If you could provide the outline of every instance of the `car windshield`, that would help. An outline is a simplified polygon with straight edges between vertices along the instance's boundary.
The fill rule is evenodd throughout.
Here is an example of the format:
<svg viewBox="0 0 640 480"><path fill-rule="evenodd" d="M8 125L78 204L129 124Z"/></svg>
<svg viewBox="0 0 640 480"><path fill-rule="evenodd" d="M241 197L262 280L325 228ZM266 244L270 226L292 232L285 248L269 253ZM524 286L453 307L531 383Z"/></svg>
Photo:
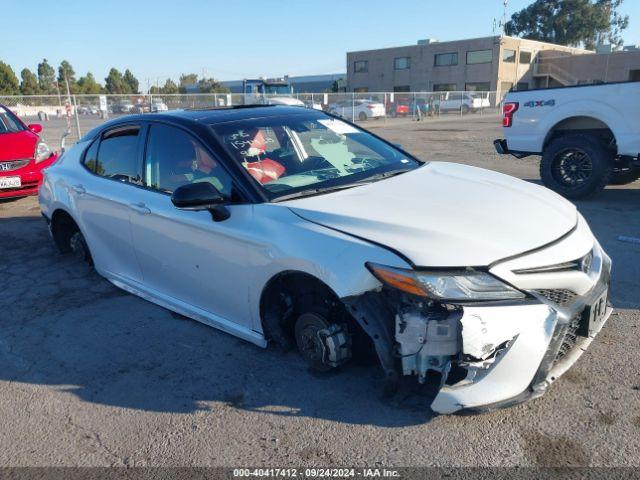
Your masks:
<svg viewBox="0 0 640 480"><path fill-rule="evenodd" d="M0 106L0 134L9 133L13 133L22 131L26 129L20 120L11 112L3 107Z"/></svg>
<svg viewBox="0 0 640 480"><path fill-rule="evenodd" d="M264 89L265 87L265 93L270 94L281 94L279 95L286 94L291 94L291 90L289 86L288 85L276 84L265 84Z"/></svg>
<svg viewBox="0 0 640 480"><path fill-rule="evenodd" d="M243 166L269 199L273 200L318 194L326 191L360 185L417 168L422 163L374 136L346 122L315 111L305 111L304 113L286 116L274 116L222 123L211 126L216 135L236 162Z"/></svg>

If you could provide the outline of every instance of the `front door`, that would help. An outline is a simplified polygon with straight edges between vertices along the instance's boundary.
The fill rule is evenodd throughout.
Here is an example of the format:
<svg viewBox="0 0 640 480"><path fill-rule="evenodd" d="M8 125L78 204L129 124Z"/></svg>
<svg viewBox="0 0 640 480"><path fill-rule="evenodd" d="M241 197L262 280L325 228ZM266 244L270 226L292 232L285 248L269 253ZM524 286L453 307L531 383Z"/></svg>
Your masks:
<svg viewBox="0 0 640 480"><path fill-rule="evenodd" d="M139 212L132 216L133 241L142 269L145 285L161 294L222 318L251 328L252 324L248 312L248 245L246 235L250 228L253 211L252 205L228 205L232 215L227 220L215 222L208 211L186 211L175 208L171 201L171 193L180 186L195 182L211 182L232 204L236 198L231 176L190 134L176 127L152 123L148 135L144 170L145 184L148 188L143 191Z"/></svg>

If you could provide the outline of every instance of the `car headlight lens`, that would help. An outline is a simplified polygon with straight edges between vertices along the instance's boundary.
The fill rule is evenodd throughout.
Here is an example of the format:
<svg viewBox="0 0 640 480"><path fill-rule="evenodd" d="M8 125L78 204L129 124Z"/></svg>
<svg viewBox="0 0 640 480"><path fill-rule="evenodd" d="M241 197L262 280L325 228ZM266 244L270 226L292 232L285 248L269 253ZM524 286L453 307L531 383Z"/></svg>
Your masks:
<svg viewBox="0 0 640 480"><path fill-rule="evenodd" d="M367 263L368 268L376 278L386 285L410 294L439 301L450 302L492 301L507 300L520 300L526 297L524 293L506 284L488 273L470 269L458 271L419 271L396 268L371 263Z"/></svg>
<svg viewBox="0 0 640 480"><path fill-rule="evenodd" d="M45 142L41 140L39 140L36 146L34 157L36 163L43 161L51 157L52 152Z"/></svg>

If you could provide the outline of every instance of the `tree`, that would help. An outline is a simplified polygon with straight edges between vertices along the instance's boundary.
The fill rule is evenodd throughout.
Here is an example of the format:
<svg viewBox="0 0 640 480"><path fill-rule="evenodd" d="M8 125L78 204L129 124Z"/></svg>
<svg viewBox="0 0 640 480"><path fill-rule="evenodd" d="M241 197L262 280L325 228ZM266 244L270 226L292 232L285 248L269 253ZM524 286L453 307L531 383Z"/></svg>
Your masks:
<svg viewBox="0 0 640 480"><path fill-rule="evenodd" d="M105 88L107 93L112 94L121 94L128 93L129 86L125 84L122 73L115 68L111 68L108 75L105 79Z"/></svg>
<svg viewBox="0 0 640 480"><path fill-rule="evenodd" d="M529 6L513 15L504 28L507 35L518 36L529 39L571 46L583 46L588 49L594 49L597 43L607 41L618 47L624 44L620 34L628 27L629 21L628 16L619 14L619 8L624 0L537 0Z"/></svg>
<svg viewBox="0 0 640 480"><path fill-rule="evenodd" d="M150 86L149 93L154 95L161 94L175 94L179 93L178 87L174 81L168 78L165 82L164 86L160 87L154 86Z"/></svg>
<svg viewBox="0 0 640 480"><path fill-rule="evenodd" d="M202 78L198 83L198 91L201 93L229 93L229 89L216 80L212 78Z"/></svg>
<svg viewBox="0 0 640 480"><path fill-rule="evenodd" d="M75 72L71 65L67 60L63 60L60 65L58 69L58 83L62 88L63 90L66 89L65 81L68 82L70 91L72 93L77 93L78 88L76 83Z"/></svg>
<svg viewBox="0 0 640 480"><path fill-rule="evenodd" d="M39 85L38 80L35 74L25 67L21 72L21 79L20 90L23 95L36 95L40 93Z"/></svg>
<svg viewBox="0 0 640 480"><path fill-rule="evenodd" d="M127 87L129 91L125 93L130 93L139 94L139 82L129 69L126 69L124 73L123 80Z"/></svg>
<svg viewBox="0 0 640 480"><path fill-rule="evenodd" d="M10 66L4 62L0 61L0 94L7 95L19 95L20 93L19 83L17 78L14 72Z"/></svg>
<svg viewBox="0 0 640 480"><path fill-rule="evenodd" d="M179 79L179 93L186 93L187 86L192 86L197 84L198 78L197 74L192 73L190 74L182 74Z"/></svg>
<svg viewBox="0 0 640 480"><path fill-rule="evenodd" d="M178 87L174 81L168 78L165 82L164 86L162 88L162 93L167 94L174 94L179 93L179 91Z"/></svg>
<svg viewBox="0 0 640 480"><path fill-rule="evenodd" d="M39 86L40 91L44 94L51 94L56 93L56 84L55 71L53 67L49 64L45 57L42 62L38 64L37 69L38 80Z"/></svg>
<svg viewBox="0 0 640 480"><path fill-rule="evenodd" d="M79 78L77 82L78 88L78 92L82 94L99 94L102 92L102 88L100 84L95 80L95 78L91 72L88 72L86 76Z"/></svg>

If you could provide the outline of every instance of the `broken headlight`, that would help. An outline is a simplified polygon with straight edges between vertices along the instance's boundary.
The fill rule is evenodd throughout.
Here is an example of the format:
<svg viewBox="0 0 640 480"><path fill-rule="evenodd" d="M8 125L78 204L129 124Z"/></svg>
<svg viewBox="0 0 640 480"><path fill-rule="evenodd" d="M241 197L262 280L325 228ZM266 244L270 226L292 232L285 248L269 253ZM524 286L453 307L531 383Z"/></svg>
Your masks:
<svg viewBox="0 0 640 480"><path fill-rule="evenodd" d="M396 268L370 263L365 264L373 275L385 285L413 295L424 297L447 303L482 301L518 300L526 298L525 294L501 281L489 273L474 270L446 271L420 271Z"/></svg>

